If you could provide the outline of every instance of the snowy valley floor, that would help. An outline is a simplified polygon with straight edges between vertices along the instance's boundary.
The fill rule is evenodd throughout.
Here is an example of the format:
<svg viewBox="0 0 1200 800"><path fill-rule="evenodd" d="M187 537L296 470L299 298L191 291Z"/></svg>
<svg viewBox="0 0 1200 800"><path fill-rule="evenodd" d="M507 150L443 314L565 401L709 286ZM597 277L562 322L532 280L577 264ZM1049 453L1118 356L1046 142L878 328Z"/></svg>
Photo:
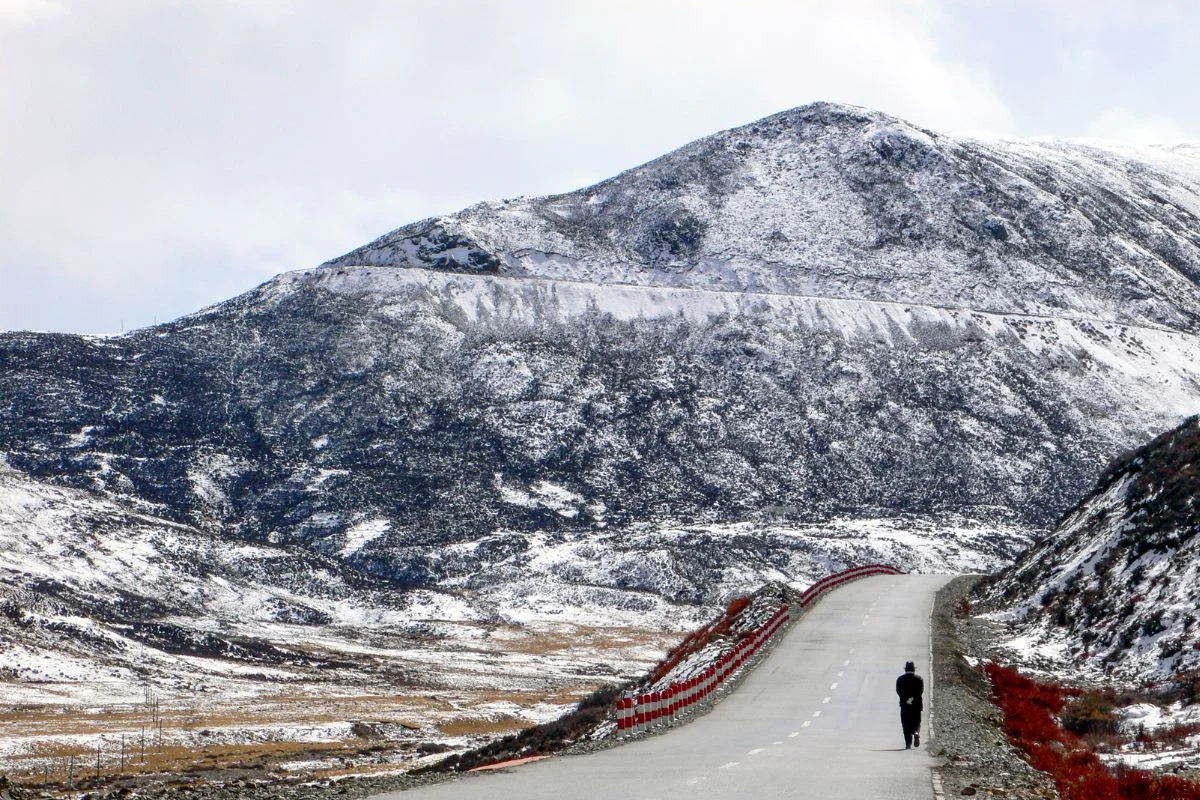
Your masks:
<svg viewBox="0 0 1200 800"><path fill-rule="evenodd" d="M311 785L350 776L377 776L372 785L513 731L557 717L599 686L619 684L642 674L687 632L720 613L728 599L775 580L801 590L818 578L853 564L884 562L912 571L972 572L992 569L1029 543L1029 532L1013 527L917 518L830 521L822 524L641 525L602 534L496 534L506 542L524 537L516 556L474 565L469 584L399 595L354 585L301 552L214 541L203 532L140 515L83 492L32 484L16 473L0 474L0 737L0 771L28 786L88 786L143 773L174 783L244 786L248 783ZM140 623L128 622L133 599L151 610ZM701 586L708 594L687 599L684 590ZM289 583L278 576L304 573L306 581Z"/></svg>
<svg viewBox="0 0 1200 800"><path fill-rule="evenodd" d="M497 736L557 717L601 683L620 681L644 669L680 637L678 632L659 629L615 628L599 629L570 625L531 625L522 629L492 629L488 636L450 642L434 640L391 650L376 646L356 653L346 649L322 653L337 668L304 670L295 668L237 669L216 659L193 658L192 688L182 691L148 689L123 681L0 680L0 771L24 783L95 777L98 753L101 775L149 773L216 779L299 776L310 779L399 772L438 758L448 750L465 749ZM606 667L615 663L628 673Z"/></svg>

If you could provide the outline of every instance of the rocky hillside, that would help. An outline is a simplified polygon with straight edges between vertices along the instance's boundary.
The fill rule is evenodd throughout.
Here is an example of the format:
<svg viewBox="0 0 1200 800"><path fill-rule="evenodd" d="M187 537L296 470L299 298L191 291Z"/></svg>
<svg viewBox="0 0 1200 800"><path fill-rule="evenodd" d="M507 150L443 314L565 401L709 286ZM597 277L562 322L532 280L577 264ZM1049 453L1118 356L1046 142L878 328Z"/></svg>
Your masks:
<svg viewBox="0 0 1200 800"><path fill-rule="evenodd" d="M1063 518L1051 534L1023 554L1016 564L1000 573L987 590L990 602L1001 609L993 615L1016 623L1016 647L1098 673L1111 673L1126 679L1152 680L1200 669L1200 462L1200 420L1195 417L1116 461L1103 475L1093 492Z"/></svg>
<svg viewBox="0 0 1200 800"><path fill-rule="evenodd" d="M10 465L37 479L95 490L166 519L228 538L299 547L408 590L470 580L484 563L535 558L531 535L612 536L638 525L726 524L790 515L805 519L952 515L1038 527L1056 518L1111 456L1195 410L1200 396L1200 179L1191 151L1125 151L1079 143L981 141L942 136L863 109L818 103L710 137L588 189L556 197L492 203L405 227L317 269L285 274L246 294L178 321L109 339L16 333L0 335L0 449ZM714 550L694 558L728 564L729 553Z"/></svg>

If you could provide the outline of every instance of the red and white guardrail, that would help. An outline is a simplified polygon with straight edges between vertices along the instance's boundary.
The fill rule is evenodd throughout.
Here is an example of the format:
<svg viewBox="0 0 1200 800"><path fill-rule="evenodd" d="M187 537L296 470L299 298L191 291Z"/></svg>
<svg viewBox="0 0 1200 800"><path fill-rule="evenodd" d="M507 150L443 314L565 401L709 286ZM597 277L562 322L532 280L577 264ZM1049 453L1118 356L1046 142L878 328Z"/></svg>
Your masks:
<svg viewBox="0 0 1200 800"><path fill-rule="evenodd" d="M800 605L806 607L831 590L847 582L872 575L885 574L903 574L901 571L889 565L879 564L874 564L849 569L826 577L811 585L801 596Z"/></svg>
<svg viewBox="0 0 1200 800"><path fill-rule="evenodd" d="M616 704L617 735L623 737L668 724L691 706L709 696L792 619L791 606L785 605L767 620L740 640L734 649L721 655L717 661L699 673L685 679L670 682L666 687L632 694L618 700ZM876 564L850 569L821 579L808 588L801 596L799 606L804 609L826 593L847 582L876 574L903 574L889 565Z"/></svg>

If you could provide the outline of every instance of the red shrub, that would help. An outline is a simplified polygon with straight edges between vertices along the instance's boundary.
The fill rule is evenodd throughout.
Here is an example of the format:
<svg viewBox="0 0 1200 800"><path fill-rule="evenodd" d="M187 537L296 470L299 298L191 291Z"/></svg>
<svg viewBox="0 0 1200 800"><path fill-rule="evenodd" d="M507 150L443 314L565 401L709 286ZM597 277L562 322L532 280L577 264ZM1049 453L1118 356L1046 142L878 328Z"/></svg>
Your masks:
<svg viewBox="0 0 1200 800"><path fill-rule="evenodd" d="M1022 676L1019 672L990 662L984 669L992 684L994 699L1004 712L1004 728L1010 740L1016 745L1021 746L1023 742L1042 744L1058 743L1065 746L1076 744L1078 740L1060 728L1053 716L1060 713L1065 705L1061 690L1056 686L1040 684Z"/></svg>
<svg viewBox="0 0 1200 800"><path fill-rule="evenodd" d="M733 600L729 603L725 617L727 620L731 620L739 615L751 604L751 597L740 597Z"/></svg>
<svg viewBox="0 0 1200 800"><path fill-rule="evenodd" d="M983 667L992 684L993 700L1003 713L1005 731L1012 743L1026 753L1031 765L1052 776L1062 800L1200 800L1200 783L1129 769L1110 770L1084 746L1082 740L1063 729L1054 717L1063 711L1065 695L1079 696L1079 692L1032 681L1011 669L990 662Z"/></svg>
<svg viewBox="0 0 1200 800"><path fill-rule="evenodd" d="M1187 738L1200 733L1200 724L1194 723L1187 724L1177 724L1168 728L1157 729L1139 736L1139 740L1155 749L1177 747L1184 744Z"/></svg>
<svg viewBox="0 0 1200 800"><path fill-rule="evenodd" d="M688 656L704 648L717 636L726 635L730 632L733 621L752 603L752 598L747 596L733 599L721 619L690 634L664 657L651 672L648 680L650 684L656 683L669 673ZM743 633L743 638L748 634Z"/></svg>

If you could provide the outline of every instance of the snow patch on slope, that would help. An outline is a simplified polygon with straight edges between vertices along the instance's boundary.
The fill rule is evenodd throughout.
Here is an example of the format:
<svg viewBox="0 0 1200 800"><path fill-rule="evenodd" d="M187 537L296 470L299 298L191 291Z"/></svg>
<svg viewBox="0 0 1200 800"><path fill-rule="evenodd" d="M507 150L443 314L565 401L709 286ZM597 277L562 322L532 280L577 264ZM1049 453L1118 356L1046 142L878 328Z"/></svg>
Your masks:
<svg viewBox="0 0 1200 800"><path fill-rule="evenodd" d="M352 555L388 532L391 528L391 521L386 519L371 519L356 524L343 533L344 543L338 554L344 557Z"/></svg>

